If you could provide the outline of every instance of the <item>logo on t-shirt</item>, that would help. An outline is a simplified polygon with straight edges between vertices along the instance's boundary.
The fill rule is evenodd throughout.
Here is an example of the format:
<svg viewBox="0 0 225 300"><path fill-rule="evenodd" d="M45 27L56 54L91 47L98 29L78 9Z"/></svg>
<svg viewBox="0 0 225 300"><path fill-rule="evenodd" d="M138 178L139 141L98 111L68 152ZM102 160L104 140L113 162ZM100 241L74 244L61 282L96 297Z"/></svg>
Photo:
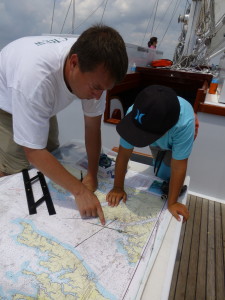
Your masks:
<svg viewBox="0 0 225 300"><path fill-rule="evenodd" d="M68 38L64 37L63 38L59 37L56 38L43 40L41 41L35 42L35 45L39 46L49 44L56 43L60 43L68 40Z"/></svg>

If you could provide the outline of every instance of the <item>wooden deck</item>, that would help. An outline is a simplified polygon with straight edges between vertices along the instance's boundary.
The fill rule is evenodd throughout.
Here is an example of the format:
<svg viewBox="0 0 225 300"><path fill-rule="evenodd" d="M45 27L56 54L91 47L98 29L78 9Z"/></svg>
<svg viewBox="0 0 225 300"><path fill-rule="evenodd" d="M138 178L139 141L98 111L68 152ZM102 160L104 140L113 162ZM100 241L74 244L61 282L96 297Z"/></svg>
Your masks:
<svg viewBox="0 0 225 300"><path fill-rule="evenodd" d="M225 204L223 204L194 196L188 195L187 205L188 205L190 213L190 219L182 225L181 235L180 237L175 265L173 275L170 291L169 300L179 300L183 299L190 300L194 299L199 300L224 300L225 298Z"/></svg>

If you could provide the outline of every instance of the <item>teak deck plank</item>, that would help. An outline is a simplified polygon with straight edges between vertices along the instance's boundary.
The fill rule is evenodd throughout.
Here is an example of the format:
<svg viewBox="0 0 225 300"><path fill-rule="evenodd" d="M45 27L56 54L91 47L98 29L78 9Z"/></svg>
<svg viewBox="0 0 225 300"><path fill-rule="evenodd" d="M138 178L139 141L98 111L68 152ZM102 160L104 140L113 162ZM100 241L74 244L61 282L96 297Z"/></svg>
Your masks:
<svg viewBox="0 0 225 300"><path fill-rule="evenodd" d="M186 225L188 223L184 222L182 226L180 236L177 253L177 257L175 262L173 274L173 279L171 283L170 291L170 295L171 299L173 299L175 294L177 281L178 274L180 263L181 256L183 245L185 231ZM187 202L186 204L189 208L189 205L190 195L187 196Z"/></svg>
<svg viewBox="0 0 225 300"><path fill-rule="evenodd" d="M221 205L221 209L222 225L222 236L223 234L222 239L223 255L224 259L224 268L225 266L225 205Z"/></svg>
<svg viewBox="0 0 225 300"><path fill-rule="evenodd" d="M221 300L225 299L225 204L223 204L194 196L188 195L187 206L189 207L190 215L188 222L184 223L182 226L175 265L170 289L169 300L175 299L179 300L184 299L188 300L197 299L195 300L216 299Z"/></svg>
<svg viewBox="0 0 225 300"><path fill-rule="evenodd" d="M194 225L191 244L190 257L189 263L192 267L191 272L189 268L188 273L187 283L186 286L192 286L192 289L187 288L186 290L185 297L187 299L194 299L196 290L196 286L197 272L198 266L199 246L199 239L201 223L201 213L202 201L196 201L196 196L195 198L196 204L193 219L194 217ZM193 195L191 198L193 199Z"/></svg>
<svg viewBox="0 0 225 300"><path fill-rule="evenodd" d="M216 291L217 299L225 299L225 288L224 281L225 283L224 272L224 265L223 248L223 244L222 235L223 237L222 228L222 220L221 216L222 216L221 208L221 204L216 202L215 203L215 217L216 215L215 222L215 261L216 269L215 267L216 277L215 275L216 281Z"/></svg>
<svg viewBox="0 0 225 300"><path fill-rule="evenodd" d="M206 274L207 254L207 237L208 227L207 229L208 223L208 202L206 199L202 199L202 207L201 220L201 224L199 240L199 248L198 269L198 274L201 274L201 276L198 275L197 278L196 295L196 299L205 299L206 291Z"/></svg>
<svg viewBox="0 0 225 300"><path fill-rule="evenodd" d="M210 201L209 200L209 204L208 223L208 245L207 264L207 272L206 291L206 298L209 299L216 299L215 296L215 254L214 235L214 222L215 218L214 211L214 202Z"/></svg>
<svg viewBox="0 0 225 300"><path fill-rule="evenodd" d="M189 261L190 255L191 243L193 227L194 213L195 209L196 199L190 199L189 209L190 215L189 221L185 231L182 251L179 269L178 275L177 282L175 297L174 299L178 300L185 299L185 295L187 278Z"/></svg>

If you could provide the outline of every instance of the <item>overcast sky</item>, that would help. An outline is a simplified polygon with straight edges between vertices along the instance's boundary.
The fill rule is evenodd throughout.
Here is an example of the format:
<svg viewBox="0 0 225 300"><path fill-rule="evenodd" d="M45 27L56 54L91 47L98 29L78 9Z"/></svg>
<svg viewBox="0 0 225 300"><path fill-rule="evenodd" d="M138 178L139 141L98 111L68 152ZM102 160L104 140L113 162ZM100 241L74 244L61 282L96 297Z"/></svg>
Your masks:
<svg viewBox="0 0 225 300"><path fill-rule="evenodd" d="M0 0L0 49L10 42L20 37L34 35L40 35L44 33L71 33L74 23L74 33L79 34L87 28L97 22L102 22L107 25L111 26L118 30L126 42L146 46L151 34L158 37L158 48L164 52L163 57L171 59L181 31L181 25L177 22L178 16L184 14L184 9L188 0L73 0ZM54 18L52 24L53 8L55 2ZM75 14L75 20L72 19Z"/></svg>

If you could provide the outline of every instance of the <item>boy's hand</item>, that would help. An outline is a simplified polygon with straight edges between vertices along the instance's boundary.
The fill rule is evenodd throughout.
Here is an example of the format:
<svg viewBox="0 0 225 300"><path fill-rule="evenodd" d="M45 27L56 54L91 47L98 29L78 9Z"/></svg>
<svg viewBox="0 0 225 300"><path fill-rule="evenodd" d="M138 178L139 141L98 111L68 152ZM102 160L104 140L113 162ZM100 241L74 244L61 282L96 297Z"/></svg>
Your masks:
<svg viewBox="0 0 225 300"><path fill-rule="evenodd" d="M169 206L168 205L168 209L173 216L179 221L181 220L180 216L178 215L182 215L183 217L183 221L184 223L187 219L188 221L189 216L189 212L186 206L180 203L177 202L173 204Z"/></svg>
<svg viewBox="0 0 225 300"><path fill-rule="evenodd" d="M107 203L108 201L108 205L114 207L114 206L118 206L119 203L122 198L124 203L125 203L127 199L127 195L125 191L124 190L124 189L116 187L115 187L107 194L106 199Z"/></svg>
<svg viewBox="0 0 225 300"><path fill-rule="evenodd" d="M199 121L196 112L195 114L195 131L194 140L195 140L198 134L199 125Z"/></svg>

